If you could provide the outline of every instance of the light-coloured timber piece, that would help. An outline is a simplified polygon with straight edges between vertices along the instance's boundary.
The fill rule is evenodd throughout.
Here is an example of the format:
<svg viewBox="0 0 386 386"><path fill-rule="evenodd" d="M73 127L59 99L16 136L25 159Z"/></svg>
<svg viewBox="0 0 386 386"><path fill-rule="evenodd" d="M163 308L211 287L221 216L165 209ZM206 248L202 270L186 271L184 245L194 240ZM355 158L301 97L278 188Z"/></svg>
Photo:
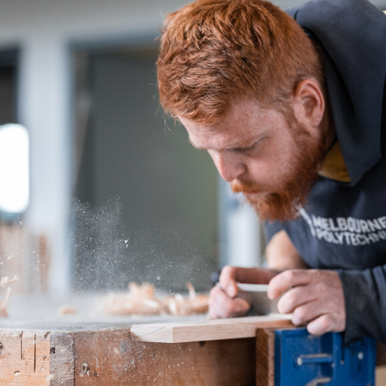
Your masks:
<svg viewBox="0 0 386 386"><path fill-rule="evenodd" d="M245 317L225 319L219 319L203 322L167 323L145 324L133 325L131 328L131 333L136 340L149 342L170 343L177 343L218 340L248 338L255 337L257 328L278 328L292 325L289 315L269 315L265 316Z"/></svg>

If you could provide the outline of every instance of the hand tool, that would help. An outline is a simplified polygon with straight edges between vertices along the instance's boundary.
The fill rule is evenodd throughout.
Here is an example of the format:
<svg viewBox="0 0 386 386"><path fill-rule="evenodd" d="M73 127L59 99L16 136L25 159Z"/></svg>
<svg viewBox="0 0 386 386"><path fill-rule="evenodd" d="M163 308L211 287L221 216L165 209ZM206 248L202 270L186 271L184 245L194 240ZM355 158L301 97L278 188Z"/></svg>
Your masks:
<svg viewBox="0 0 386 386"><path fill-rule="evenodd" d="M237 297L241 298L247 301L251 306L245 316L253 316L262 315L275 314L279 313L277 307L279 299L271 300L268 298L267 294L269 286L264 284L237 283L238 290ZM220 282L215 284L221 288L222 288Z"/></svg>
<svg viewBox="0 0 386 386"><path fill-rule="evenodd" d="M238 288L239 290L237 296L244 299L249 303L250 303L251 307L247 313L247 316L264 315L279 313L277 307L278 302L280 298L272 300L268 298L267 294L269 286L261 284L257 284L237 283Z"/></svg>

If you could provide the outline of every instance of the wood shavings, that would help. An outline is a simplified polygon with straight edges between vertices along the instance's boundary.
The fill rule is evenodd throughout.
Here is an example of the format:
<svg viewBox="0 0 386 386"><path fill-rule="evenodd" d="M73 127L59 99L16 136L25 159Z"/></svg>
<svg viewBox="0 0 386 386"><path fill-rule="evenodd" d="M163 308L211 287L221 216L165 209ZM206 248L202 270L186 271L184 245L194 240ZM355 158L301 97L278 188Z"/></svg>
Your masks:
<svg viewBox="0 0 386 386"><path fill-rule="evenodd" d="M112 294L105 299L103 307L103 313L113 315L130 315L134 314L141 315L157 315L161 313L162 309L162 304L155 296L155 290L152 285L145 283L140 286L133 282L129 283L129 293L123 294Z"/></svg>
<svg viewBox="0 0 386 386"><path fill-rule="evenodd" d="M6 284L10 284L14 282L19 280L19 279L16 275L11 279L10 279L7 277L2 277L0 280L0 287L5 287Z"/></svg>
<svg viewBox="0 0 386 386"><path fill-rule="evenodd" d="M78 313L78 309L75 307L68 305L63 305L58 309L58 313L61 315L65 315L76 314Z"/></svg>
<svg viewBox="0 0 386 386"><path fill-rule="evenodd" d="M138 285L132 282L129 285L130 292L125 294L113 294L104 299L103 303L102 312L111 315L156 315L165 314L180 315L191 315L199 313L204 313L208 312L208 296L204 294L197 295L193 285L190 283L185 284L189 291L189 297L185 297L180 294L174 296L170 296L159 299L155 296L155 290L154 286L147 284Z"/></svg>
<svg viewBox="0 0 386 386"><path fill-rule="evenodd" d="M8 317L7 306L9 299L11 291L11 287L7 287L6 293L5 300L0 300L0 317ZM10 284L14 282L19 280L19 279L15 274L14 278L10 279L7 277L2 277L0 280L0 287L4 288L6 284Z"/></svg>
<svg viewBox="0 0 386 386"><path fill-rule="evenodd" d="M188 289L189 293L189 297L190 299L194 299L196 296L196 292L194 287L189 281L188 283L187 281L186 286Z"/></svg>
<svg viewBox="0 0 386 386"><path fill-rule="evenodd" d="M190 315L208 312L208 296L204 294L199 295L194 298L185 298L178 294L173 297L169 297L164 299L163 301L167 308L170 314L175 315Z"/></svg>
<svg viewBox="0 0 386 386"><path fill-rule="evenodd" d="M0 301L0 317L8 317L7 309L6 304L4 301Z"/></svg>
<svg viewBox="0 0 386 386"><path fill-rule="evenodd" d="M7 306L8 301L10 296L11 290L11 289L9 286L7 289L6 296L4 301L0 301L0 317L8 317Z"/></svg>

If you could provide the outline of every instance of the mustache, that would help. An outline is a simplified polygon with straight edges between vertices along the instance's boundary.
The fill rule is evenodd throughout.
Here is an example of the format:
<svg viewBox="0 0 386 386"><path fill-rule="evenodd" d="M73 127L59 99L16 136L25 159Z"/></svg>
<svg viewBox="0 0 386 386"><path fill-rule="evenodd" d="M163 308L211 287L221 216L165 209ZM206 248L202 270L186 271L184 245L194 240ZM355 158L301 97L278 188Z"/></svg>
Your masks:
<svg viewBox="0 0 386 386"><path fill-rule="evenodd" d="M236 179L230 183L231 188L234 193L259 193L268 192L267 188L265 186L249 181L243 181Z"/></svg>

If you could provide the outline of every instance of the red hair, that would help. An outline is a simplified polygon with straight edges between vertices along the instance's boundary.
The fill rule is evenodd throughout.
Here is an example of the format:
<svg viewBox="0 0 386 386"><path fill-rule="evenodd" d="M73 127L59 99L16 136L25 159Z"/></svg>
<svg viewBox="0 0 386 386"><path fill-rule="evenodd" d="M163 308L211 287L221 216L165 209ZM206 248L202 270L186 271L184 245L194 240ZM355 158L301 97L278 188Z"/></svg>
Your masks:
<svg viewBox="0 0 386 386"><path fill-rule="evenodd" d="M174 117L180 116L204 124L212 123L225 114L233 99L252 98L267 106L284 106L302 80L312 78L317 80L322 89L324 84L321 61L317 52L311 41L303 30L291 17L268 1L256 0L198 0L167 16L162 30L160 54L157 63L158 84L161 106Z"/></svg>

